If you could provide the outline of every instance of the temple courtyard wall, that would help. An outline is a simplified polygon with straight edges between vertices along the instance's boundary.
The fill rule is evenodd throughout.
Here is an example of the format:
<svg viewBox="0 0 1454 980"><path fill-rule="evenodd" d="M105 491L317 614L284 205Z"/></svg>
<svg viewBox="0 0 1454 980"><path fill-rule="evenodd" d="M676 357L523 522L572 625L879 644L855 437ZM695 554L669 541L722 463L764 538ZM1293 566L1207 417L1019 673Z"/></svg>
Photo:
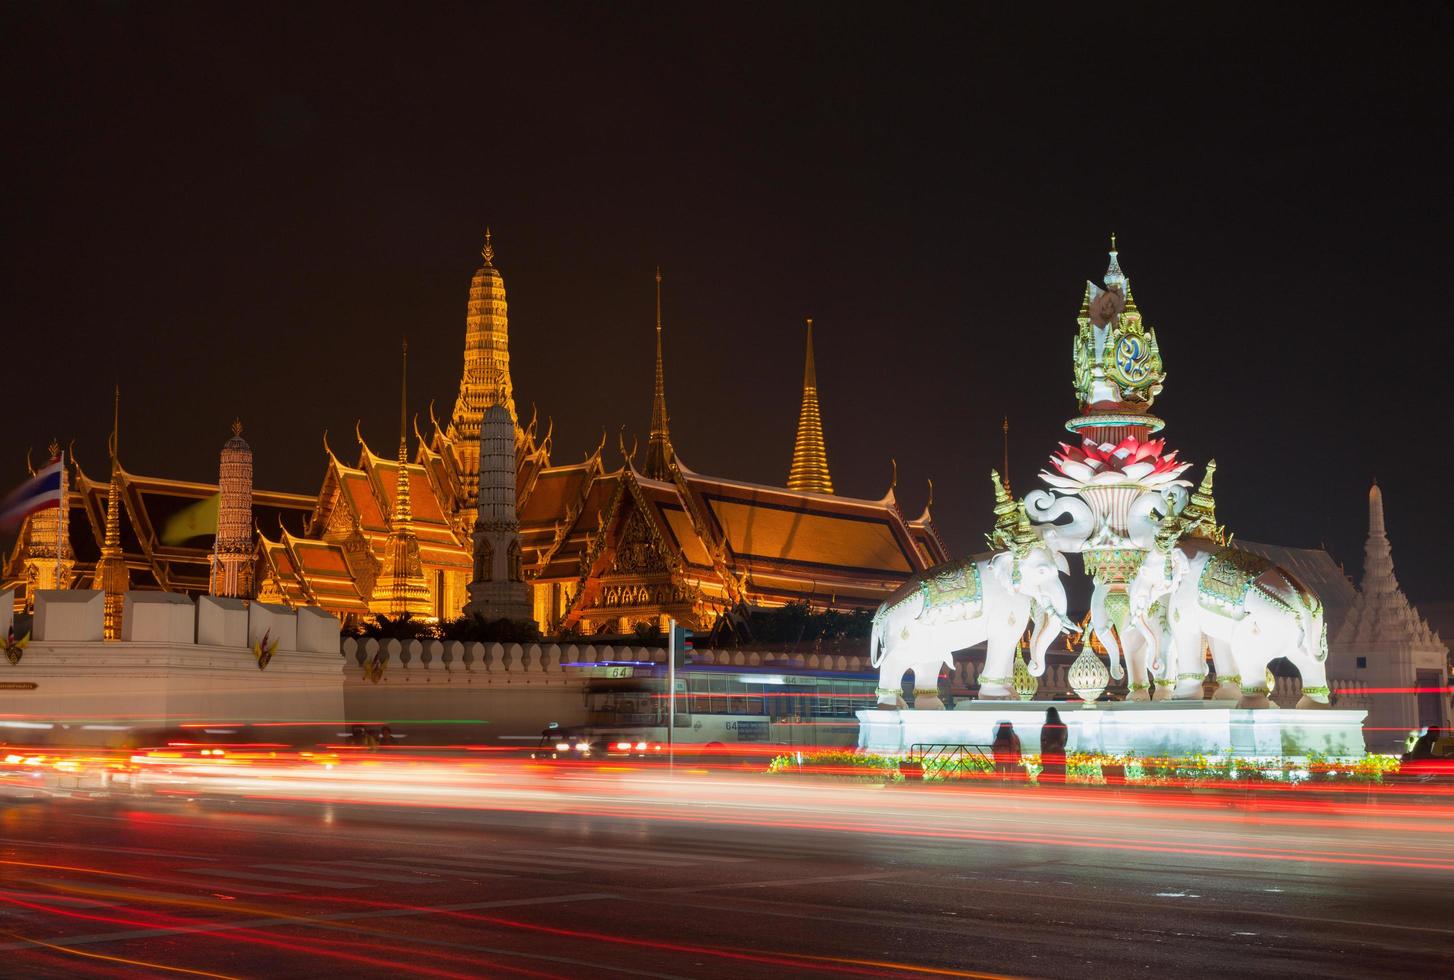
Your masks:
<svg viewBox="0 0 1454 980"><path fill-rule="evenodd" d="M122 639L103 642L104 596L98 591L64 590L38 593L32 636L16 663L0 663L0 742L61 745L134 745L186 739L189 732L224 731L261 719L300 732L331 728L344 714L344 669L338 650L338 621L326 613L204 597L195 602L185 595L135 591L126 595ZM9 603L0 595L0 637L10 632ZM255 646L265 639L271 656L261 670Z"/></svg>

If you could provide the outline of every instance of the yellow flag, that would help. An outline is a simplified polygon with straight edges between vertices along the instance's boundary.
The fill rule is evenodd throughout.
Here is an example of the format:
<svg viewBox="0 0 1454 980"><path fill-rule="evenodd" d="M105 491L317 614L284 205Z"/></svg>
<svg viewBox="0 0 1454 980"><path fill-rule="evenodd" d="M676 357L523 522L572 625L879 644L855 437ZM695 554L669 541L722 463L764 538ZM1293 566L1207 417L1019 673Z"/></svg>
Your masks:
<svg viewBox="0 0 1454 980"><path fill-rule="evenodd" d="M180 545L194 538L216 535L220 500L220 492L189 505L168 518L160 535L161 544L171 546Z"/></svg>

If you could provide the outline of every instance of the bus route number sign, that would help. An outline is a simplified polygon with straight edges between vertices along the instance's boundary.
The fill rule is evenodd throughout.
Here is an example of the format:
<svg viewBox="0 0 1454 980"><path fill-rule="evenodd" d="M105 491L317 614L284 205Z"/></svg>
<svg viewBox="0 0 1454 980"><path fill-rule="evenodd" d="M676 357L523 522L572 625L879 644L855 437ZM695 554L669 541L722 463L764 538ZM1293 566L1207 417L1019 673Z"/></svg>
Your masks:
<svg viewBox="0 0 1454 980"><path fill-rule="evenodd" d="M738 742L764 741L768 740L768 722L757 720L738 720L725 722L727 730L736 732Z"/></svg>

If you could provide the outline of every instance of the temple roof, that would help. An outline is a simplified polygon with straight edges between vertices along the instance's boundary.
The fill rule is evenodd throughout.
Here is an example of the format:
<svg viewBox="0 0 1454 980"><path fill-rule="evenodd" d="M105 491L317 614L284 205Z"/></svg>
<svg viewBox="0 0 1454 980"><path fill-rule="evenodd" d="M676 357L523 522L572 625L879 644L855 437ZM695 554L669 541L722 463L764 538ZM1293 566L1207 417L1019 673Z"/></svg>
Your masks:
<svg viewBox="0 0 1454 980"><path fill-rule="evenodd" d="M739 579L747 582L749 593L772 602L798 600L872 602L914 572L947 559L947 554L927 512L914 523L904 520L891 493L876 501L759 485L705 476L691 471L677 460L669 479L652 479L627 464L615 472L601 473L584 464L543 470L531 498L521 516L522 540L536 580L575 580L585 565L599 560L604 536L612 533L616 507L641 508L653 529L681 563L681 573L720 599L733 591ZM562 521L562 505L569 499L581 502L568 523Z"/></svg>

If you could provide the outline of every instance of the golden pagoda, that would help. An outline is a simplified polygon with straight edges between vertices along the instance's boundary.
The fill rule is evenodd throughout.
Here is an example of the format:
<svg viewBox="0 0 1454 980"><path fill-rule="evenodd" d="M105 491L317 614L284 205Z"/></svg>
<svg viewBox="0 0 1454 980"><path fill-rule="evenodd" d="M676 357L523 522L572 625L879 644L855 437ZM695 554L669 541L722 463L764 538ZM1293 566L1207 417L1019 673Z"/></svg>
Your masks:
<svg viewBox="0 0 1454 980"><path fill-rule="evenodd" d="M370 606L374 612L397 618L406 614L423 617L433 613L430 590L425 580L418 539L414 534L411 504L412 489L409 485L407 428L407 342L403 349L403 367L401 376L400 437L393 509L390 516L390 527L384 551L382 568L377 578Z"/></svg>
<svg viewBox="0 0 1454 980"><path fill-rule="evenodd" d="M828 466L817 389L813 342L813 320L807 318L806 354L802 400L792 462L787 482L788 489L828 494L834 493Z"/></svg>
<svg viewBox="0 0 1454 980"><path fill-rule="evenodd" d="M663 357L662 353L661 272L659 266L655 273L656 291L656 329L655 376L652 409L649 431L649 439L644 465L644 473L652 479L663 480L669 477L673 461L668 415L665 402Z"/></svg>
<svg viewBox="0 0 1454 980"><path fill-rule="evenodd" d="M461 529L467 538L473 526L477 499L481 424L485 410L501 399L513 419L518 420L509 368L508 333L508 307L503 279L493 263L494 255L491 230L487 227L481 252L482 264L473 275L467 305L464 367L452 417L447 430L447 437L454 450L455 476L464 491L461 506ZM516 423L517 440L522 436Z"/></svg>
<svg viewBox="0 0 1454 980"><path fill-rule="evenodd" d="M120 527L121 501L118 452L119 436L119 384L115 392L113 429L109 441L112 477L108 488L104 538L93 578L93 588L104 591L104 639L109 640L120 640L125 594L130 587L129 572L121 544Z"/></svg>

